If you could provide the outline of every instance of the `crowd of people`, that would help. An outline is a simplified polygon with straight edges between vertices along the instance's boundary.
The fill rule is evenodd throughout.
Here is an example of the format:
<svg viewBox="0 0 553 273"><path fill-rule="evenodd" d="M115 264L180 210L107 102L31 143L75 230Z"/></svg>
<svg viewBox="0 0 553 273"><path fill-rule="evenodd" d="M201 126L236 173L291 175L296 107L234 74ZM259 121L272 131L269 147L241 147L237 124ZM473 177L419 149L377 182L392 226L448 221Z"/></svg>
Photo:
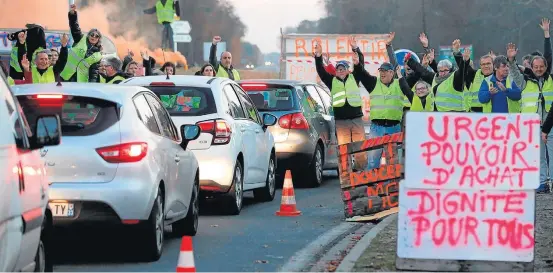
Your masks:
<svg viewBox="0 0 553 273"><path fill-rule="evenodd" d="M97 29L92 29L85 34L81 29L79 25L77 9L76 5L71 5L68 14L69 27L73 40L72 46L68 48L68 37L65 33L60 40L62 45L59 50L55 48L47 49L44 27L36 24L28 24L26 29L12 33L7 37L14 42L10 56L9 71L4 64L0 65L7 77L10 85L30 83L71 82L87 82L117 84L128 78L155 75L174 75L176 71L176 64L168 61L162 64L160 68L156 69L156 60L150 56L146 51L140 52L142 63L134 61L135 53L129 50L127 56L122 60L115 56L103 56L102 51L102 33ZM210 63L204 65L196 74L206 76L222 76L238 80L240 77L238 71L232 67L232 55L228 52L223 52L219 63L215 55L217 43L221 41L221 37L217 36L213 38L213 44L210 57ZM158 13L158 21L165 26L170 20L165 18L167 7L178 7L178 2L164 1L161 6L157 4L154 8L144 11L148 13L153 11ZM165 47L171 42L163 40ZM169 28L165 31L171 32Z"/></svg>
<svg viewBox="0 0 553 273"><path fill-rule="evenodd" d="M331 65L323 54L321 45L315 45L314 57L318 76L331 92L338 144L342 144L365 140L362 105L359 83L363 84L370 97L370 117L371 121L369 137L372 138L400 132L405 111L434 112L519 113L539 113L542 123L541 146L540 186L537 193L548 192L549 173L553 174L553 162L549 165L549 156L553 156L553 114L550 110L553 103L553 79L551 75L552 51L550 37L550 21L543 18L540 25L544 34L544 52L535 51L523 57L521 66L517 62L516 57L518 53L516 45L509 43L506 47L506 55L496 55L492 52L479 58L479 68L475 69L469 48L461 49L461 42L457 39L452 44L455 65L448 59L435 61L435 50L429 47L428 37L423 33L418 37L425 51L420 62L408 53L403 60L405 70L402 71L396 59L392 43L396 33L391 33L385 43L390 61L379 66L379 77L372 75L365 69L363 55L354 37L349 38L353 56L353 70L346 60L340 60ZM375 150L365 153L356 154L353 170L372 169L380 167L381 150Z"/></svg>
<svg viewBox="0 0 553 273"><path fill-rule="evenodd" d="M496 55L492 52L479 58L479 68L475 69L469 48L461 49L461 40L451 42L455 64L448 59L435 61L435 49L430 48L428 37L423 33L418 37L425 51L420 62L408 53L405 57L403 71L398 64L392 44L396 34L391 32L385 43L390 62L383 63L379 68L379 76L372 75L364 68L364 56L357 44L355 37L351 37L350 43L353 54L353 66L351 70L349 61L342 60L332 64L323 55L321 45L316 45L313 53L318 77L330 89L338 144L342 144L365 140L360 82L370 95L370 137L377 137L400 132L405 111L445 112L510 113L538 113L542 119L541 171L539 192L548 192L547 181L553 170L553 164L549 164L549 155L553 155L553 115L550 111L553 103L553 80L551 76L552 52L550 37L550 20L543 19L540 25L544 34L544 52L535 51L523 57L521 66L517 61L518 48L512 43L507 44L505 55ZM79 25L76 5L71 5L68 14L70 32L74 42L68 49L68 35L63 35L60 49L46 49L44 29L39 25L29 24L26 29L11 34L9 39L15 42L11 53L8 77L9 84L64 82L90 82L117 84L128 78L153 75L174 75L176 71L175 63L165 62L160 69L155 69L156 61L145 52L140 52L142 63L135 62L132 50L122 61L116 56L102 56L102 33L97 29L92 29L84 34ZM203 65L196 75L227 78L238 81L241 74L232 66L232 53L223 51L218 61L216 53L221 37L214 36L210 50L209 63ZM356 155L354 169L372 169L380 167L381 149ZM158 22L165 26L168 21L167 9L175 6L175 2L167 0L146 12L158 11Z"/></svg>

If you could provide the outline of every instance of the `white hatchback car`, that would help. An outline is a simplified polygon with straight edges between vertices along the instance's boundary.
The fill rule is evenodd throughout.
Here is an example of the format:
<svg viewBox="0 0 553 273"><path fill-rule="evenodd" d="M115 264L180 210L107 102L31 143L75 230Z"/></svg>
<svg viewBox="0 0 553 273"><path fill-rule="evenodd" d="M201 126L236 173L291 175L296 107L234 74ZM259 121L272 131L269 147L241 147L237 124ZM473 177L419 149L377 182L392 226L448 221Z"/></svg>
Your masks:
<svg viewBox="0 0 553 273"><path fill-rule="evenodd" d="M54 225L64 225L82 222L112 222L135 226L141 234L136 239L140 241L145 260L158 260L163 249L163 232L165 225L172 224L173 233L195 235L198 227L199 199L199 169L195 156L185 148L189 142L199 136L199 125L182 125L180 129L183 140L167 112L155 94L146 88L125 86L85 83L63 83L60 87L55 84L38 84L17 86L13 89L29 121L38 115L59 113L64 143L41 151L51 183L49 205L52 211Z"/></svg>
<svg viewBox="0 0 553 273"><path fill-rule="evenodd" d="M273 114L264 114L262 119L251 99L238 84L229 79L198 76L162 76L137 77L129 79L120 84L146 87L151 90L159 97L170 114L175 124L198 124L202 130L199 139L190 142L189 147L194 153L198 160L200 167L200 189L205 196L222 198L225 203L221 208L227 213L238 216L242 208L244 191L253 190L255 198L261 201L273 201L275 194L275 172L276 168L275 145L273 137L268 128L278 122Z"/></svg>
<svg viewBox="0 0 553 273"><path fill-rule="evenodd" d="M39 150L46 146L58 145L60 141L60 127L59 116L40 116L31 129L19 105L9 89L3 74L0 71L0 272L15 271L34 271L39 272L52 271L53 267L51 262L49 249L51 245L51 213L48 207L48 181L44 165Z"/></svg>

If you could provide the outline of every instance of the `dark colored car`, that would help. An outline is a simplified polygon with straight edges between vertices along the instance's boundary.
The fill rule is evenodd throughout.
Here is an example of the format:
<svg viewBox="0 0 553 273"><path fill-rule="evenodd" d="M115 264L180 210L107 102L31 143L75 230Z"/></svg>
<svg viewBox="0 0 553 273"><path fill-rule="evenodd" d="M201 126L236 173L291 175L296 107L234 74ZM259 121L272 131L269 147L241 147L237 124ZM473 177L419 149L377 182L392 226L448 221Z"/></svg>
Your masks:
<svg viewBox="0 0 553 273"><path fill-rule="evenodd" d="M270 113L278 117L278 123L274 126L269 128L275 140L275 146L277 157L278 175L281 179L287 169L292 171L294 185L302 184L306 186L317 187L321 185L323 170L328 169L336 170L339 166L336 153L337 143L335 132L335 124L332 110L330 93L315 83L285 80L272 79L270 80L246 80L237 82L248 93L260 113Z"/></svg>

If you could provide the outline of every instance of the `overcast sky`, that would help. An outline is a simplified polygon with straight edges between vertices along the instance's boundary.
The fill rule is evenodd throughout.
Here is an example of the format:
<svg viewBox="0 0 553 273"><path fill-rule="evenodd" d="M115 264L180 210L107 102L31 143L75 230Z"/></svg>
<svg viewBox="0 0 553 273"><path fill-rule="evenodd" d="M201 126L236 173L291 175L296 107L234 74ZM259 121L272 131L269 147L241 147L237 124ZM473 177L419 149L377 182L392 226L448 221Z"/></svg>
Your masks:
<svg viewBox="0 0 553 273"><path fill-rule="evenodd" d="M237 14L247 27L247 32L245 36L245 40L257 45L263 53L276 52L280 52L280 48L278 48L278 41L280 33L280 28L284 28L288 26L296 26L303 20L316 20L324 16L325 13L324 6L319 3L319 0L228 0L234 4Z"/></svg>

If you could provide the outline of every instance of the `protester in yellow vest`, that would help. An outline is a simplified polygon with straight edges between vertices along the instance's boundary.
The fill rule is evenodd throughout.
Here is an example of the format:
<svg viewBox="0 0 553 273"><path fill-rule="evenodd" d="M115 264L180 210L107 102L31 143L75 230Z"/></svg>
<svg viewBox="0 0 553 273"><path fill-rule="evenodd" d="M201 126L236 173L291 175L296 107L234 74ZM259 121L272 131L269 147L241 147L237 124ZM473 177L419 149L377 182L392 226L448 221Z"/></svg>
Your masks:
<svg viewBox="0 0 553 273"><path fill-rule="evenodd" d="M162 39L162 47L167 51L173 51L174 44L173 39L173 30L171 26L175 19L175 12L178 20L180 20L180 9L179 4L177 0L158 0L152 8L144 10L144 14L151 14L156 13L157 20L158 24L163 26L161 41Z"/></svg>
<svg viewBox="0 0 553 273"><path fill-rule="evenodd" d="M26 53L26 31L22 30L15 33L10 34L7 39L13 39L18 41L12 44L12 47L10 57L10 64L9 73L10 77L17 80L22 78L23 80L24 74L23 70L21 66L21 61Z"/></svg>
<svg viewBox="0 0 553 273"><path fill-rule="evenodd" d="M215 71L216 77L228 78L235 81L239 81L240 77L239 73L232 65L232 55L230 52L226 51L221 54L220 61L217 61L216 58L217 44L221 41L221 37L216 36L213 38L212 45L210 51L209 62L215 67Z"/></svg>
<svg viewBox="0 0 553 273"><path fill-rule="evenodd" d="M91 29L85 37L79 25L76 5L71 5L68 15L70 28L73 40L73 44L68 57L66 66L60 75L64 81L75 82L98 82L99 78L98 71L98 65L102 58L101 49L102 51L101 39L102 35L98 29Z"/></svg>
<svg viewBox="0 0 553 273"><path fill-rule="evenodd" d="M414 86L415 92L415 96L413 96L412 102L411 106L410 111L421 112L431 112L435 111L434 95L431 91L431 85L426 82L420 79Z"/></svg>
<svg viewBox="0 0 553 273"><path fill-rule="evenodd" d="M405 95L411 103L413 99L413 94L402 74L399 66L394 67L391 63L384 63L379 67L379 77L370 75L364 68L364 57L361 51L357 48L354 54L354 72L356 76L370 94L370 116L371 122L369 135L372 138L393 134L401 131L401 123L403 115L403 99ZM372 169L380 167L380 161L383 150L379 149L368 152L368 163L367 168ZM392 31L386 41L386 45L390 46L395 35ZM398 79L393 79L396 74ZM390 59L395 58L391 55Z"/></svg>
<svg viewBox="0 0 553 273"><path fill-rule="evenodd" d="M362 104L362 100L359 87L359 81L355 74L360 72L350 73L348 61L338 61L335 66L336 70L336 76L331 75L325 68L323 62L321 45L316 45L314 54L316 70L320 79L331 90L332 108L335 120L336 132L337 140L339 145L365 140L365 132L363 120ZM357 153L355 156L355 164L352 169L362 170L366 167L367 161L366 153ZM358 50L357 44L353 38L350 43L354 52ZM358 57L353 56L359 61Z"/></svg>
<svg viewBox="0 0 553 273"><path fill-rule="evenodd" d="M495 73L488 77L482 82L478 95L479 101L483 106L483 113L520 113L520 108L521 90L512 79L509 75L509 62L505 56L497 56L493 62Z"/></svg>
<svg viewBox="0 0 553 273"><path fill-rule="evenodd" d="M50 66L50 62L46 51L43 51L36 54L35 64L31 68L33 83L52 83L56 82L56 78L54 70L54 67Z"/></svg>
<svg viewBox="0 0 553 273"><path fill-rule="evenodd" d="M102 62L102 64L104 68L106 73L105 78L104 77L100 77L100 83L114 84L118 84L128 78L128 75L122 72L121 73L122 61L120 60L114 56L106 58Z"/></svg>

